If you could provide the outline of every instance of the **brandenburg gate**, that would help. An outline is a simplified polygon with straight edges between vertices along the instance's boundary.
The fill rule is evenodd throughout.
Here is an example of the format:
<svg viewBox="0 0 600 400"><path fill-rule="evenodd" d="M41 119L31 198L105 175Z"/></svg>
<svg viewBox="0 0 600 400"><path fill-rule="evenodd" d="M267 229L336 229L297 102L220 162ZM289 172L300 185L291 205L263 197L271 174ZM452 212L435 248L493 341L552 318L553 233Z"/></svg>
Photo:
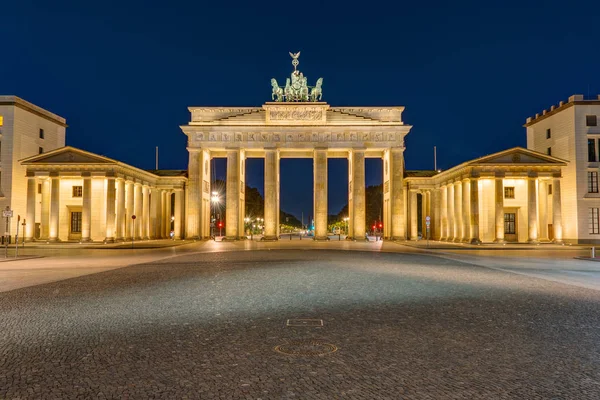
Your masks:
<svg viewBox="0 0 600 400"><path fill-rule="evenodd" d="M264 158L264 218L265 240L276 240L279 236L280 182L280 158L313 158L313 168L315 240L327 240L327 178L328 158L348 158L349 218L349 237L359 240L366 238L365 203L365 158L381 158L383 162L384 202L383 218L385 239L406 239L403 178L404 168L404 138L412 127L402 122L403 107L333 107L322 101L322 77L313 88L307 85L307 78L297 69L299 53L291 53L294 69L283 88L272 78L272 100L261 107L190 107L191 122L180 127L188 137L189 164L186 233L187 238L208 238L210 234L211 186L210 159L223 157L227 158L225 237L229 240L237 240L244 234L245 204L245 162L247 158Z"/></svg>

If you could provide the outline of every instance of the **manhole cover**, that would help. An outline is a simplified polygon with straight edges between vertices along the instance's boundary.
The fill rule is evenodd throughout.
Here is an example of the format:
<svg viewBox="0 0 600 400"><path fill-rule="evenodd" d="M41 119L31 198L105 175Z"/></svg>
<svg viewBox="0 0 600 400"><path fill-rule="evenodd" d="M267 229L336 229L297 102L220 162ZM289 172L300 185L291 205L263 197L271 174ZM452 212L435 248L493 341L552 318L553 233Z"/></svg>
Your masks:
<svg viewBox="0 0 600 400"><path fill-rule="evenodd" d="M323 326L323 320L321 319L288 319L286 323L286 326L291 327L298 327L302 326L313 327L318 327Z"/></svg>
<svg viewBox="0 0 600 400"><path fill-rule="evenodd" d="M303 340L299 341L292 341L288 343L280 345L274 347L274 351L287 355L298 356L317 356L336 352L338 348L335 345L323 342L319 340Z"/></svg>

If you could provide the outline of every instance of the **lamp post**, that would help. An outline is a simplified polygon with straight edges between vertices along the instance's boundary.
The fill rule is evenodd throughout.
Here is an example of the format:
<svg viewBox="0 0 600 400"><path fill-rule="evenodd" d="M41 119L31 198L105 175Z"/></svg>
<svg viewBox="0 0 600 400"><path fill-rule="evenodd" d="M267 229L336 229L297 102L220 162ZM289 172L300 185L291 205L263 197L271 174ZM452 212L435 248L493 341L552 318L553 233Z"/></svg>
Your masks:
<svg viewBox="0 0 600 400"><path fill-rule="evenodd" d="M345 221L345 228L346 238L348 235L348 225L349 217L346 217L342 219Z"/></svg>

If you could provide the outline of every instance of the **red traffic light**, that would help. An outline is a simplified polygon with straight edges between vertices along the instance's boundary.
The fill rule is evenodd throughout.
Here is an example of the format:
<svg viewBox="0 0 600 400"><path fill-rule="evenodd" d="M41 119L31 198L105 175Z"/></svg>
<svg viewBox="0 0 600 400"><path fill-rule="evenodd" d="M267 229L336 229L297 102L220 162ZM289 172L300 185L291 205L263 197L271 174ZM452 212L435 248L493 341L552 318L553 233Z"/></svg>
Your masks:
<svg viewBox="0 0 600 400"><path fill-rule="evenodd" d="M218 224L219 227L222 227L223 225L222 221L221 223L220 221Z"/></svg>
<svg viewBox="0 0 600 400"><path fill-rule="evenodd" d="M382 223L380 223L379 226L380 229L382 227Z"/></svg>
<svg viewBox="0 0 600 400"><path fill-rule="evenodd" d="M375 227L377 226L373 225L373 230L377 228Z"/></svg>

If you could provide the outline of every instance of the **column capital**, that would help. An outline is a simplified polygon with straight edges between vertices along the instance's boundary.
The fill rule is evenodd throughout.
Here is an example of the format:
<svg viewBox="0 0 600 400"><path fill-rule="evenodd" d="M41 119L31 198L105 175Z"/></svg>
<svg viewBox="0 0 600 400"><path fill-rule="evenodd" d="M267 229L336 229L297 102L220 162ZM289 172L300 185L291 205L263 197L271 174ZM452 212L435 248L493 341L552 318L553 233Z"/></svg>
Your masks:
<svg viewBox="0 0 600 400"><path fill-rule="evenodd" d="M116 173L113 171L107 171L105 175L106 178L114 178L112 179L116 178Z"/></svg>
<svg viewBox="0 0 600 400"><path fill-rule="evenodd" d="M35 172L33 171L27 171L26 173L26 177L29 178L35 178Z"/></svg>
<svg viewBox="0 0 600 400"><path fill-rule="evenodd" d="M91 178L91 172L87 171L83 171L82 173L81 171L81 177L84 178Z"/></svg>
<svg viewBox="0 0 600 400"><path fill-rule="evenodd" d="M538 178L538 174L537 171L529 171L527 177L530 179L536 179Z"/></svg>
<svg viewBox="0 0 600 400"><path fill-rule="evenodd" d="M494 171L494 175L496 179L503 178L507 175L506 174L505 171Z"/></svg>
<svg viewBox="0 0 600 400"><path fill-rule="evenodd" d="M60 178L59 173L60 172L50 172L49 175L50 178L54 179L58 179Z"/></svg>
<svg viewBox="0 0 600 400"><path fill-rule="evenodd" d="M188 147L185 148L187 149L189 153L198 153L202 151L202 148Z"/></svg>

